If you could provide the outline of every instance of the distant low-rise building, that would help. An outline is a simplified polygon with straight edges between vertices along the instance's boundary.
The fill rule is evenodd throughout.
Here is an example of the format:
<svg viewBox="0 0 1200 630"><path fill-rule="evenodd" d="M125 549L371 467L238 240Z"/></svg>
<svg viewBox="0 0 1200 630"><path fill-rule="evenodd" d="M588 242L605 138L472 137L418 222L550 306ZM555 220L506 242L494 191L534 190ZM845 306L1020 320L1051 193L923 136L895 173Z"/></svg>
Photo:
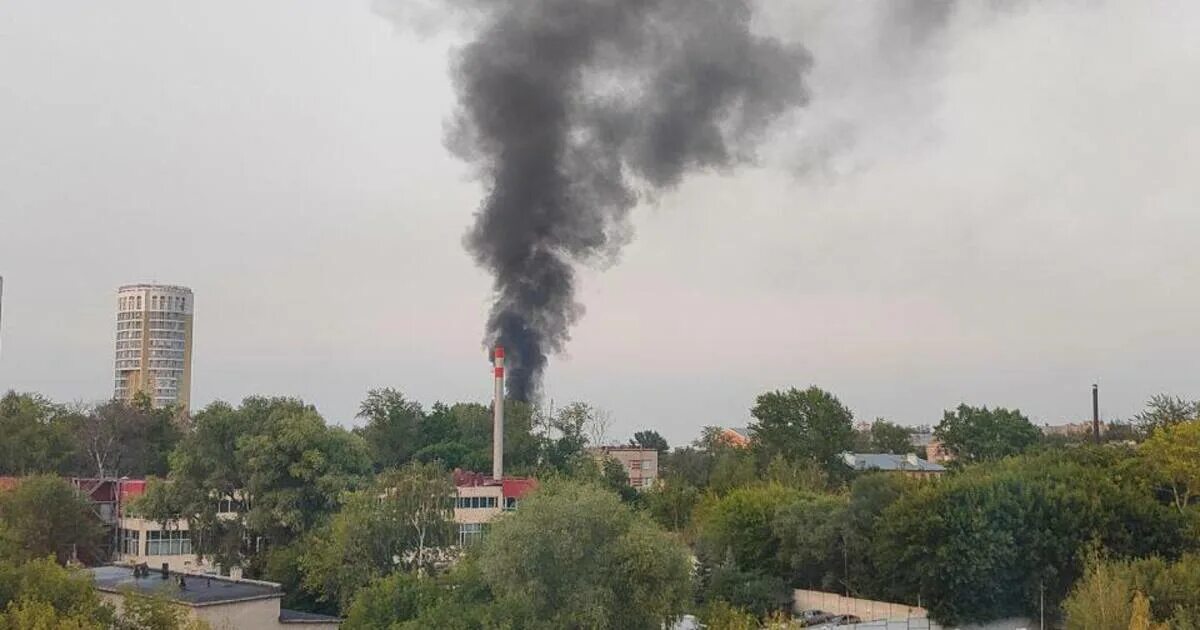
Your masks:
<svg viewBox="0 0 1200 630"><path fill-rule="evenodd" d="M1044 424L1040 427L1043 434L1049 436L1060 436L1067 437L1092 435L1094 429L1092 421L1082 421L1074 423L1067 423L1059 425L1054 425ZM1108 430L1107 423L1100 422L1100 431L1102 435Z"/></svg>
<svg viewBox="0 0 1200 630"><path fill-rule="evenodd" d="M467 546L482 539L490 523L504 512L517 509L522 498L537 487L537 480L530 478L505 478L498 482L480 473L456 470L453 474L456 491L454 510L454 522L458 525L457 542L459 546Z"/></svg>
<svg viewBox="0 0 1200 630"><path fill-rule="evenodd" d="M888 454L842 453L842 459L846 465L857 471L868 471L875 470L887 472L895 472L914 477L937 477L945 472L946 468L938 464L929 462L920 458L913 454L904 455Z"/></svg>
<svg viewBox="0 0 1200 630"><path fill-rule="evenodd" d="M280 604L284 593L280 584L254 580L238 579L206 574L148 569L140 566L119 566L111 565L88 569L102 598L120 611L128 592L164 598L183 609L189 618L205 622L214 629L229 630L254 630L280 628L315 630L333 630L340 626L342 620L333 617L283 609Z"/></svg>
<svg viewBox="0 0 1200 630"><path fill-rule="evenodd" d="M748 447L751 442L751 435L748 427L735 427L731 428L721 428L720 439L728 445L736 447Z"/></svg>
<svg viewBox="0 0 1200 630"><path fill-rule="evenodd" d="M627 475L631 486L638 489L645 489L653 487L659 477L658 472L658 450L636 446L603 446L591 450L592 454L599 459L613 459L620 463Z"/></svg>
<svg viewBox="0 0 1200 630"><path fill-rule="evenodd" d="M920 432L911 434L910 442L914 448L918 453L924 453L927 461L934 463L943 463L953 460L953 455L949 453L941 441L936 438L932 432Z"/></svg>

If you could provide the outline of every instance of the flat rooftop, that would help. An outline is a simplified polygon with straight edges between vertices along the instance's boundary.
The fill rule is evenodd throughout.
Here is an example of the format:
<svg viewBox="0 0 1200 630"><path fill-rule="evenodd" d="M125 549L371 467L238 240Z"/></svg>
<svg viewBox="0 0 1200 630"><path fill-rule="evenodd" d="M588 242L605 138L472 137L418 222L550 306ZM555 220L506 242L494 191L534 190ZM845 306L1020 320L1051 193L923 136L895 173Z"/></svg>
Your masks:
<svg viewBox="0 0 1200 630"><path fill-rule="evenodd" d="M282 597L282 588L277 584L252 580L237 580L221 576L171 572L169 579L163 579L160 571L152 568L147 577L134 577L133 567L110 565L90 568L96 588L102 592L121 593L131 590L140 594L164 597L177 602L195 606L203 606ZM182 589L179 583L180 577L185 581Z"/></svg>

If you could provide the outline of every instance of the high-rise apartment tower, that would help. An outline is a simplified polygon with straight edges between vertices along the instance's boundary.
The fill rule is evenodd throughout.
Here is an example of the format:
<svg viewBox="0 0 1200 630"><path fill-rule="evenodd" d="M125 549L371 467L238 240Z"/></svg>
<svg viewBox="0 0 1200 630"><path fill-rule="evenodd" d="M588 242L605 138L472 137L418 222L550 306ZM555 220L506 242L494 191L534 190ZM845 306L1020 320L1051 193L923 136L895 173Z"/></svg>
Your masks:
<svg viewBox="0 0 1200 630"><path fill-rule="evenodd" d="M118 291L114 399L131 400L140 391L149 396L155 407L180 407L187 412L190 402L193 314L193 292L186 287L154 284L123 285Z"/></svg>

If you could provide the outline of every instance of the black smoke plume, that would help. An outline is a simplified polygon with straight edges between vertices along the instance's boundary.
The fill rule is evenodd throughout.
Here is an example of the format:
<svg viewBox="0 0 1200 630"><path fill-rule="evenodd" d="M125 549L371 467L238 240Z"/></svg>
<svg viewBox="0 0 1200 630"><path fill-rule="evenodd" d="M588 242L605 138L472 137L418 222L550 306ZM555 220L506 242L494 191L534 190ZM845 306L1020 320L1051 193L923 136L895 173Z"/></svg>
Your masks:
<svg viewBox="0 0 1200 630"><path fill-rule="evenodd" d="M509 397L526 401L536 396L549 355L562 351L584 307L576 301L576 264L610 259L629 238L628 213L641 198L678 184L689 171L730 168L751 158L753 147L772 121L807 100L802 78L811 64L806 50L752 32L753 3L746 0L455 0L456 7L469 6L477 19L475 37L458 52L453 69L460 105L449 143L458 154L478 167L489 191L464 242L478 263L494 274L495 301L488 320L486 341L507 347Z"/></svg>

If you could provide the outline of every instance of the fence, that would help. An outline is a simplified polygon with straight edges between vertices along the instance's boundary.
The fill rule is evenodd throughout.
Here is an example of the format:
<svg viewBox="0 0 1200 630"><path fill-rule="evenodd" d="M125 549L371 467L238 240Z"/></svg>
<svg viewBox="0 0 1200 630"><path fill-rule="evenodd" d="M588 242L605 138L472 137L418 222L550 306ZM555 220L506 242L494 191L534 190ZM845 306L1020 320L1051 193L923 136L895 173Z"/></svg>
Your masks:
<svg viewBox="0 0 1200 630"><path fill-rule="evenodd" d="M847 597L827 592L795 589L792 608L797 612L812 609L816 609L835 614L851 614L859 617L865 621L889 619L924 619L927 615L926 609L902 604Z"/></svg>

